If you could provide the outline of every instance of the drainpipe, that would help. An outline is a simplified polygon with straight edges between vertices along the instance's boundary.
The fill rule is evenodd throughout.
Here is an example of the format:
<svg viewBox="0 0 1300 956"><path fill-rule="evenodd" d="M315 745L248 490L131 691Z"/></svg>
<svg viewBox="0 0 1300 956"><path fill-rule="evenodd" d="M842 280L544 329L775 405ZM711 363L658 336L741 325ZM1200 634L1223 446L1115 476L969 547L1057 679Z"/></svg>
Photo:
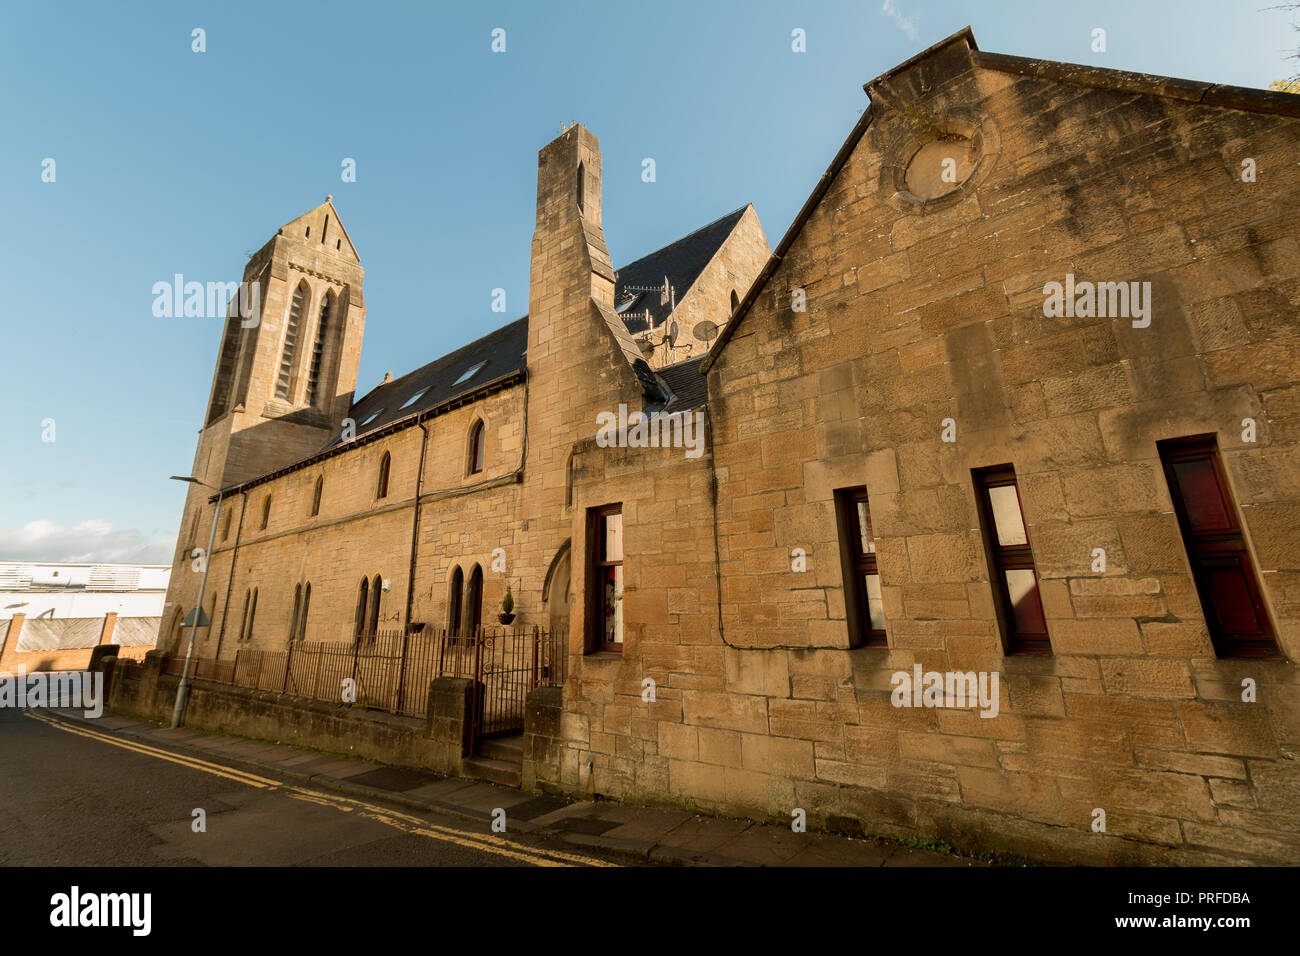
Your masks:
<svg viewBox="0 0 1300 956"><path fill-rule="evenodd" d="M764 645L760 648L733 644L726 638L724 630L724 604L722 596L723 584L721 569L719 517L719 482L716 465L716 449L712 408L710 403L711 387L706 379L706 440L708 452L712 526L714 546L715 586L717 598L717 626L720 640L724 646L741 650L789 650L802 651L843 649L832 645L784 645Z"/></svg>
<svg viewBox="0 0 1300 956"><path fill-rule="evenodd" d="M719 637L724 646L731 646L726 639L724 630L722 589L723 585L721 573L720 540L718 513L719 482L716 467L716 452L713 439L713 415L710 403L710 387L706 377L705 409L706 413L706 437L708 445L709 473L709 486L711 502L712 531L715 553L715 586L717 601L717 624Z"/></svg>
<svg viewBox="0 0 1300 956"><path fill-rule="evenodd" d="M420 421L419 426L422 432L422 443L417 478L414 508L405 615L405 627L409 630L413 605L415 575L417 558L419 517L422 483L429 437L425 424Z"/></svg>
<svg viewBox="0 0 1300 956"><path fill-rule="evenodd" d="M222 625L220 629L215 653L215 657L219 660L226 626L228 620L229 602L232 592L236 566L237 553L242 533L242 522L246 511L247 497L247 491L241 493L241 504L240 523L236 530L236 540L231 551L230 568L228 576L228 585L222 612Z"/></svg>
<svg viewBox="0 0 1300 956"><path fill-rule="evenodd" d="M216 506L207 549L205 553L206 559L194 610L194 624L189 627L190 634L184 665L178 686L170 726L172 730L179 727L188 693L196 637L195 633L199 625L199 621L203 613L202 606L206 582L209 574L216 532L221 510L221 492L218 488L216 498Z"/></svg>

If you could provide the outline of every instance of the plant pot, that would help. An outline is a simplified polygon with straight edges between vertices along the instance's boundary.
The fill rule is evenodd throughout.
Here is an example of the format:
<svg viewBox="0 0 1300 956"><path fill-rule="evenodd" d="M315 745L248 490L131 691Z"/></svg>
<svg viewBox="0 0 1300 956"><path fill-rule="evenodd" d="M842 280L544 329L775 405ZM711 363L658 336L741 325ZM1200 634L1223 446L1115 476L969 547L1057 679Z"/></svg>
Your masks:
<svg viewBox="0 0 1300 956"><path fill-rule="evenodd" d="M515 618L515 613L501 613L497 616L502 625L509 625Z"/></svg>

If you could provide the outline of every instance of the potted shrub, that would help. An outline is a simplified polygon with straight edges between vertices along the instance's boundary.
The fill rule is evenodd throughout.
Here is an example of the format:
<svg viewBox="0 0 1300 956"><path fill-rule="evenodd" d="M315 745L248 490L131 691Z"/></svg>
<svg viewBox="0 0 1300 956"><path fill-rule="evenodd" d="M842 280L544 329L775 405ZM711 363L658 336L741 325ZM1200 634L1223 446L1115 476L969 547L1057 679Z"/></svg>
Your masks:
<svg viewBox="0 0 1300 956"><path fill-rule="evenodd" d="M514 602L510 587L508 584L507 589L501 603L502 612L498 616L499 620L502 625L508 625L513 621L515 616L513 612Z"/></svg>

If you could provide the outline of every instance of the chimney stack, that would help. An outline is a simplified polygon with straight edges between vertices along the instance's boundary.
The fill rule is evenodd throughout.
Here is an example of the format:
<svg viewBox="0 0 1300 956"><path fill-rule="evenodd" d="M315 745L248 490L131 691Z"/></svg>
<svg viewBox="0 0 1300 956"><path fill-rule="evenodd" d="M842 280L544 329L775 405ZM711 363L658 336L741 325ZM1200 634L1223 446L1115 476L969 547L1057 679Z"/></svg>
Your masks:
<svg viewBox="0 0 1300 956"><path fill-rule="evenodd" d="M601 157L598 139L581 125L574 125L539 151L536 213L530 285L530 317L541 319L539 295L543 290L567 287L590 297L612 312L615 277L601 226L602 206Z"/></svg>

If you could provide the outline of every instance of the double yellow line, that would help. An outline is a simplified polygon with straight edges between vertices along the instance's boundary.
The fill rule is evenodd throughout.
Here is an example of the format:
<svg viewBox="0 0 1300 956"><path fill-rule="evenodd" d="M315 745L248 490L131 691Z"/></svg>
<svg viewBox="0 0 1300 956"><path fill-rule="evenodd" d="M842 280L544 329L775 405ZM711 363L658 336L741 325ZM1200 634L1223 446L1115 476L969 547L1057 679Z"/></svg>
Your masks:
<svg viewBox="0 0 1300 956"><path fill-rule="evenodd" d="M405 832L479 851L491 853L534 866L580 866L609 867L617 865L599 859L562 851L534 849L508 843L504 837L485 837L434 824L417 816L345 796L314 790L264 777L195 757L173 753L150 745L70 723L65 720L26 710L24 715L62 731L222 777L257 789L280 790L292 798L356 814Z"/></svg>

